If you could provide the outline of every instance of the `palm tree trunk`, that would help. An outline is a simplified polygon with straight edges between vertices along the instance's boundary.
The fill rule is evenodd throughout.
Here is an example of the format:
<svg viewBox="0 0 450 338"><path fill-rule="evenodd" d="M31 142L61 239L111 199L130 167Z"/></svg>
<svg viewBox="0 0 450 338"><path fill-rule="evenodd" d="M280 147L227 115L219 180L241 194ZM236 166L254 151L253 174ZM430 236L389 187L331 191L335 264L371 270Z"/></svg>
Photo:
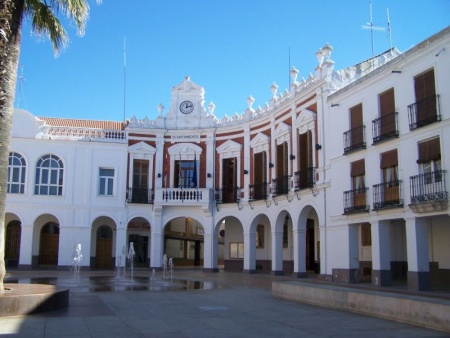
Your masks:
<svg viewBox="0 0 450 338"><path fill-rule="evenodd" d="M10 137L12 126L12 116L18 65L21 35L21 27L24 5L24 0L1 0L0 3L0 293L4 292L4 287L3 280L6 273L4 257L5 241L5 212L7 185L8 161L9 157Z"/></svg>

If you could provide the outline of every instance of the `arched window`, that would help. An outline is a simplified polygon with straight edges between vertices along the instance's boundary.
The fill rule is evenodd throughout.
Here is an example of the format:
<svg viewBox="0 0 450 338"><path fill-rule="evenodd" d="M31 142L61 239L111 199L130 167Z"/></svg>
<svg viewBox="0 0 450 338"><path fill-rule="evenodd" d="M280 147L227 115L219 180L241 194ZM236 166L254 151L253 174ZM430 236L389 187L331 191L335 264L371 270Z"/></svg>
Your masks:
<svg viewBox="0 0 450 338"><path fill-rule="evenodd" d="M9 154L8 173L8 177L7 192L10 193L23 194L24 192L25 185L26 163L24 158L19 154L14 152L10 152Z"/></svg>
<svg viewBox="0 0 450 338"><path fill-rule="evenodd" d="M59 157L49 154L40 158L37 163L36 169L35 192L36 195L62 195L63 181L63 164Z"/></svg>

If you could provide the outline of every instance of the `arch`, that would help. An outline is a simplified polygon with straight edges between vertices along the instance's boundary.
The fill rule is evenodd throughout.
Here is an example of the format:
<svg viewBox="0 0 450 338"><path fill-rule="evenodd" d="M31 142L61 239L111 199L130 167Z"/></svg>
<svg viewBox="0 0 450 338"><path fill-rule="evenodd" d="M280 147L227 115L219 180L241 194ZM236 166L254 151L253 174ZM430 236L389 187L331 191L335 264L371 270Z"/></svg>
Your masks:
<svg viewBox="0 0 450 338"><path fill-rule="evenodd" d="M148 267L150 263L150 243L151 227L149 222L146 218L137 216L129 220L127 224L127 238L126 242L129 246L129 242L133 242L135 252L134 261L134 266L139 267Z"/></svg>
<svg viewBox="0 0 450 338"><path fill-rule="evenodd" d="M6 226L5 233L5 255L4 253L5 266L9 268L17 268L19 263L20 255L21 233L21 222L18 220L13 220L8 222Z"/></svg>
<svg viewBox="0 0 450 338"><path fill-rule="evenodd" d="M223 266L224 271L241 272L244 270L244 227L240 220L234 216L230 215L221 218L215 225L213 233L218 235L218 239L217 256L218 266Z"/></svg>
<svg viewBox="0 0 450 338"><path fill-rule="evenodd" d="M204 262L204 240L205 228L202 223L193 217L185 216L178 217L173 217L163 225L163 253L167 255L167 257L172 258L175 266L203 266Z"/></svg>
<svg viewBox="0 0 450 338"><path fill-rule="evenodd" d="M293 220L294 254L294 273L296 273L298 277L307 277L307 271L312 271L318 273L320 270L320 248L319 217L317 210L314 206L307 204L301 210L297 220Z"/></svg>
<svg viewBox="0 0 450 338"><path fill-rule="evenodd" d="M114 268L117 231L117 226L115 221L110 216L98 216L92 221L91 232L91 251L90 264L91 268L104 269L110 269ZM93 256L94 252L96 256Z"/></svg>

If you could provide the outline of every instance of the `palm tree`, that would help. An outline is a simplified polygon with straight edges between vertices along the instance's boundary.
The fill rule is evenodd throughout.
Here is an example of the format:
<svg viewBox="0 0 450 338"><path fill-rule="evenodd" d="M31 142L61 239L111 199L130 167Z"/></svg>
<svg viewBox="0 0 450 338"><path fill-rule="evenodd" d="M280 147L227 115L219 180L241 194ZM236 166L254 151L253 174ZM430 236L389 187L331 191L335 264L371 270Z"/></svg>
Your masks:
<svg viewBox="0 0 450 338"><path fill-rule="evenodd" d="M0 293L4 292L3 280L6 273L4 257L5 241L5 210L10 137L12 126L12 115L20 48L22 22L24 18L31 21L32 30L39 35L44 35L50 38L55 54L60 50L65 47L68 40L67 34L57 16L61 14L76 24L79 36L83 34L89 11L88 0L0 0ZM97 0L98 4L102 0Z"/></svg>

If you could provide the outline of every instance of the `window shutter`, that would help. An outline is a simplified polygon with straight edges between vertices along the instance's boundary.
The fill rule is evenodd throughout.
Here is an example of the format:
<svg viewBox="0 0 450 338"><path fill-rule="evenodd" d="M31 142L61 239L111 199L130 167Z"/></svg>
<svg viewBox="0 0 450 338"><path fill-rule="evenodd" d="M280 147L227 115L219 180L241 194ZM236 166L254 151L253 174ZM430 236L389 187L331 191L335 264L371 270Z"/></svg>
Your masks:
<svg viewBox="0 0 450 338"><path fill-rule="evenodd" d="M440 145L439 138L435 138L430 140L419 143L418 147L419 149L419 157L417 161L417 163L424 163L426 162L439 160L441 158Z"/></svg>
<svg viewBox="0 0 450 338"><path fill-rule="evenodd" d="M380 113L381 117L385 116L391 113L395 112L395 102L394 89L392 88L385 92L381 94L380 94L379 98L380 104Z"/></svg>
<svg viewBox="0 0 450 338"><path fill-rule="evenodd" d="M351 163L351 177L354 177L361 176L365 175L365 160L363 159Z"/></svg>
<svg viewBox="0 0 450 338"><path fill-rule="evenodd" d="M396 149L389 151L382 154L381 155L380 169L385 169L390 167L394 167L398 166L398 162L397 149Z"/></svg>

